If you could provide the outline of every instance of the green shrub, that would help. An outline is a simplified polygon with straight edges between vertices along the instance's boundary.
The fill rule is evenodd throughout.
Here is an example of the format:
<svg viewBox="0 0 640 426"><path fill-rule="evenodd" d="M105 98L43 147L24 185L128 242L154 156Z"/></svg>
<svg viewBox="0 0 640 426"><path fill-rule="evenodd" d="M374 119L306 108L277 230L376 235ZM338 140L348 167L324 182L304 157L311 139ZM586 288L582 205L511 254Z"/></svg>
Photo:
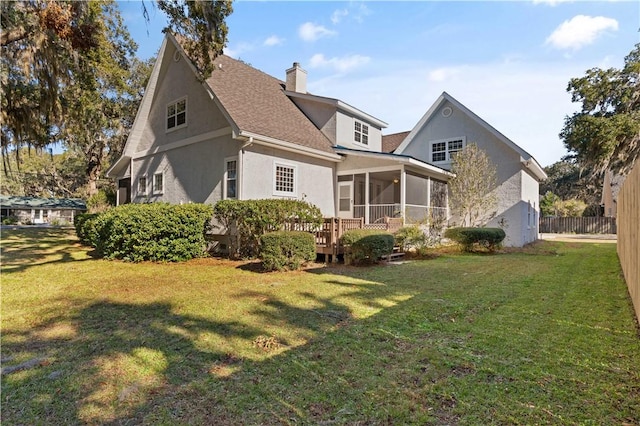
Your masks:
<svg viewBox="0 0 640 426"><path fill-rule="evenodd" d="M98 213L103 212L115 206L116 204L116 193L114 189L110 187L100 189L97 193L89 197L86 204L89 212L94 213Z"/></svg>
<svg viewBox="0 0 640 426"><path fill-rule="evenodd" d="M394 235L396 245L398 245L402 251L406 251L412 248L419 249L423 247L427 244L427 237L422 229L418 226L406 226L399 229Z"/></svg>
<svg viewBox="0 0 640 426"><path fill-rule="evenodd" d="M96 227L96 221L99 215L98 213L84 213L74 216L74 225L78 239L84 244L96 247L98 242L98 231Z"/></svg>
<svg viewBox="0 0 640 426"><path fill-rule="evenodd" d="M305 263L314 260L316 256L315 238L311 233L299 231L277 231L275 232L267 233L261 236L261 242L260 257L266 270L297 270Z"/></svg>
<svg viewBox="0 0 640 426"><path fill-rule="evenodd" d="M323 218L319 208L309 203L298 200L269 199L261 200L222 200L215 204L214 211L214 216L228 231L230 235L230 256L255 257L260 251L260 237L268 232L284 230L297 230L312 231L321 227Z"/></svg>
<svg viewBox="0 0 640 426"><path fill-rule="evenodd" d="M8 216L3 219L2 220L2 224L5 225L14 225L18 223L19 221L18 217L16 216L10 215L12 216Z"/></svg>
<svg viewBox="0 0 640 426"><path fill-rule="evenodd" d="M478 245L487 249L492 252L500 248L503 240L505 239L506 235L504 230L500 228L450 228L446 230L445 237L450 239L460 244L463 250L468 252L473 251L475 246Z"/></svg>
<svg viewBox="0 0 640 426"><path fill-rule="evenodd" d="M89 219L88 229L82 230L100 254L111 259L115 258L134 262L147 260L156 261L181 261L204 255L206 246L205 235L212 217L212 207L204 204L171 205L164 203L153 203L151 204L129 204L116 207Z"/></svg>
<svg viewBox="0 0 640 426"><path fill-rule="evenodd" d="M341 238L341 242L345 247L345 263L373 263L383 256L392 253L394 245L394 236L387 232L382 232L378 230L361 229L347 230Z"/></svg>

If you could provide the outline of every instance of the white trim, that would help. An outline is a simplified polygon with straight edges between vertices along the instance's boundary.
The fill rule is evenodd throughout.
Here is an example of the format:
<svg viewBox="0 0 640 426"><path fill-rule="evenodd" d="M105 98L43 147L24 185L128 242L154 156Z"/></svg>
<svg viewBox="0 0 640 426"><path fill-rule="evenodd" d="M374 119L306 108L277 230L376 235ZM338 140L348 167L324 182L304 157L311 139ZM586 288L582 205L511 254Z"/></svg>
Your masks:
<svg viewBox="0 0 640 426"><path fill-rule="evenodd" d="M467 146L467 140L466 136L460 136L458 137L454 137L443 139L428 141L429 146L428 153L430 160L433 164L440 165L450 165L452 162L448 145L450 141L451 142L462 140L462 150ZM435 161L433 158L433 146L439 143L445 143L445 148L444 152L445 154L445 160Z"/></svg>
<svg viewBox="0 0 640 426"><path fill-rule="evenodd" d="M165 105L165 133L169 133L188 126L188 96L185 95L173 101L169 102ZM184 123L178 125L177 120L178 115L177 108L178 103L182 103L180 102L184 101L185 107L184 113L185 117ZM169 117L168 112L168 108L173 105L176 107L176 112L174 115L176 121L176 125L170 128L168 126L168 121Z"/></svg>
<svg viewBox="0 0 640 426"><path fill-rule="evenodd" d="M164 193L165 189L165 185L164 172L157 172L153 174L152 181L152 194L155 195L160 195ZM161 176L161 184L162 188L159 190L156 189L156 178L158 175Z"/></svg>
<svg viewBox="0 0 640 426"><path fill-rule="evenodd" d="M454 98L445 91L438 98L394 152L401 155L408 145L412 142L414 138L423 128L428 121L430 121L439 108L447 101L466 115L498 139L518 153L523 159L531 161L535 164L529 168L539 180L544 180L547 176L537 162L535 158L489 124L476 114Z"/></svg>
<svg viewBox="0 0 640 426"><path fill-rule="evenodd" d="M205 133L175 142L170 143L152 148L136 153L132 156L132 160L137 160L145 157L190 145L206 141L207 140L212 139L231 134L231 127L226 127L221 129L216 130Z"/></svg>
<svg viewBox="0 0 640 426"><path fill-rule="evenodd" d="M369 129L370 125L357 118L353 118L353 143L360 146L365 147L369 149L370 148L369 141ZM356 140L356 134L359 134L361 140L359 141ZM362 140L366 135L367 143L362 142ZM355 126L360 125L360 130L358 131ZM366 132L364 131L366 127Z"/></svg>
<svg viewBox="0 0 640 426"><path fill-rule="evenodd" d="M341 162L343 159L340 155L333 153L326 152L285 141L260 135L252 132L241 131L238 137L247 142L252 137L254 138L252 143L269 147L276 148L295 153L307 155L316 158L337 162Z"/></svg>
<svg viewBox="0 0 640 426"><path fill-rule="evenodd" d="M394 154L376 152L358 151L347 149L335 148L337 152L342 152L348 156L365 157L376 158L413 166L423 170L426 170L436 175L446 178L451 178L455 176L453 173L438 166L423 162L412 157ZM383 167L360 169L362 172L379 170L381 171L388 170L397 170L397 167L393 169L393 166L381 166ZM346 173L344 170L340 174Z"/></svg>
<svg viewBox="0 0 640 426"><path fill-rule="evenodd" d="M223 190L222 199L239 199L238 189L239 187L239 156L232 156L224 158L224 163L223 186ZM235 197L227 197L227 193L228 185L227 187L228 177L228 170L227 166L230 161L235 161L236 165L236 170L235 183L236 181Z"/></svg>
<svg viewBox="0 0 640 426"><path fill-rule="evenodd" d="M291 97L304 99L318 102L334 106L339 109L361 118L375 127L384 128L388 127L388 123L374 117L338 99L319 96L306 93L301 93L293 91L285 91L284 92L287 96Z"/></svg>
<svg viewBox="0 0 640 426"><path fill-rule="evenodd" d="M286 197L297 198L298 190L298 169L297 165L279 160L280 159L274 159L273 164L273 169L272 173L273 179L273 183L272 187L274 196L279 196ZM292 169L293 177L292 187L292 192L284 191L279 191L276 189L277 183L277 177L276 175L278 166Z"/></svg>

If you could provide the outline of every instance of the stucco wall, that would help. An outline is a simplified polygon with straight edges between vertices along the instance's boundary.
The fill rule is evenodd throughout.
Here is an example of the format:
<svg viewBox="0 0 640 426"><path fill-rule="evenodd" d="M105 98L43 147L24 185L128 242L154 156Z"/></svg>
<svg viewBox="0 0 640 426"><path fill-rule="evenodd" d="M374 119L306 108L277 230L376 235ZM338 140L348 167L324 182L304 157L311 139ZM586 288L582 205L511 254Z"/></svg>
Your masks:
<svg viewBox="0 0 640 426"><path fill-rule="evenodd" d="M463 137L467 145L474 143L487 154L496 168L497 185L495 191L497 202L493 218L486 225L504 227L507 235L505 246L521 246L537 239L537 219L539 215L538 196L538 182L530 175L524 171L519 154L472 118L449 102L444 102L435 112L431 119L418 131L410 144L404 149L403 153L447 169L451 168L451 162L431 162L431 142ZM444 108L451 108L451 114L447 117L442 113Z"/></svg>
<svg viewBox="0 0 640 426"><path fill-rule="evenodd" d="M133 160L132 197L132 202L167 202L176 204L192 202L213 204L222 198L222 184L225 166L224 158L238 155L240 143L234 140L229 135L147 156ZM164 186L162 194L153 194L152 187L153 174L162 172L164 175ZM140 194L138 190L139 177L147 175L147 195Z"/></svg>
<svg viewBox="0 0 640 426"><path fill-rule="evenodd" d="M229 126L227 121L221 112L216 106L203 86L197 79L184 58L174 61L175 46L169 42L160 71L152 105L140 142L137 147L138 152L198 135ZM166 109L168 104L187 96L187 127L166 131Z"/></svg>
<svg viewBox="0 0 640 426"><path fill-rule="evenodd" d="M241 193L243 199L282 198L291 198L304 200L319 207L324 216L330 217L335 216L335 164L331 162L310 158L306 156L269 148L255 144L245 149L241 166L243 175ZM274 165L276 161L283 164L296 167L296 193L291 197L283 197L274 194Z"/></svg>
<svg viewBox="0 0 640 426"><path fill-rule="evenodd" d="M342 111L337 111L336 116L336 128L337 126L336 144L349 148L379 152L382 150L382 134L380 129L363 120L358 118L357 120L369 126L368 141L368 145L359 144L354 141L354 125L356 118Z"/></svg>

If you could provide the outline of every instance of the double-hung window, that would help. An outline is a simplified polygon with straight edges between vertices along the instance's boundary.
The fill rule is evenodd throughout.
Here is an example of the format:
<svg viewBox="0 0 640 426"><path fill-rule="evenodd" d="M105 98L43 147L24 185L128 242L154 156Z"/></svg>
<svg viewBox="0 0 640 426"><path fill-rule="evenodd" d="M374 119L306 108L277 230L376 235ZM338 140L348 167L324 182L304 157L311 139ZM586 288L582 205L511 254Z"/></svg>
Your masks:
<svg viewBox="0 0 640 426"><path fill-rule="evenodd" d="M147 180L146 176L142 176L138 178L138 194L141 195L146 195L147 191Z"/></svg>
<svg viewBox="0 0 640 426"><path fill-rule="evenodd" d="M297 189L296 174L297 171L296 166L280 163L274 163L274 195L288 196L295 197Z"/></svg>
<svg viewBox="0 0 640 426"><path fill-rule="evenodd" d="M155 173L153 177L153 193L156 194L162 194L164 189L164 177L163 173Z"/></svg>
<svg viewBox="0 0 640 426"><path fill-rule="evenodd" d="M174 102L167 105L167 118L166 120L167 130L170 130L186 126L187 102L187 98L183 98L179 100Z"/></svg>
<svg viewBox="0 0 640 426"><path fill-rule="evenodd" d="M225 176L224 199L233 199L237 198L237 159L235 158L225 159Z"/></svg>
<svg viewBox="0 0 640 426"><path fill-rule="evenodd" d="M465 145L465 138L458 138L456 139L432 142L431 145L431 162L451 162L455 154L463 149Z"/></svg>
<svg viewBox="0 0 640 426"><path fill-rule="evenodd" d="M364 145L368 145L369 126L361 122L356 120L354 123L354 141Z"/></svg>

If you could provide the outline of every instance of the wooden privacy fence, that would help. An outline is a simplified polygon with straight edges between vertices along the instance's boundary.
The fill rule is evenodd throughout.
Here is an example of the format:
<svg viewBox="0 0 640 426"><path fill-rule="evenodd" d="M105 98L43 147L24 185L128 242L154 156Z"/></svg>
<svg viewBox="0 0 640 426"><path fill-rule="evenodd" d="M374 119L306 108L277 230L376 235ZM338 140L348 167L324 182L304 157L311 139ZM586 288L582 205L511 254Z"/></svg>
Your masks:
<svg viewBox="0 0 640 426"><path fill-rule="evenodd" d="M616 218L606 217L540 217L540 233L565 233L588 234L617 234Z"/></svg>
<svg viewBox="0 0 640 426"><path fill-rule="evenodd" d="M618 195L617 212L619 223L619 229L617 243L617 251L623 272L634 307L637 319L640 321L640 163L637 163L625 180Z"/></svg>

